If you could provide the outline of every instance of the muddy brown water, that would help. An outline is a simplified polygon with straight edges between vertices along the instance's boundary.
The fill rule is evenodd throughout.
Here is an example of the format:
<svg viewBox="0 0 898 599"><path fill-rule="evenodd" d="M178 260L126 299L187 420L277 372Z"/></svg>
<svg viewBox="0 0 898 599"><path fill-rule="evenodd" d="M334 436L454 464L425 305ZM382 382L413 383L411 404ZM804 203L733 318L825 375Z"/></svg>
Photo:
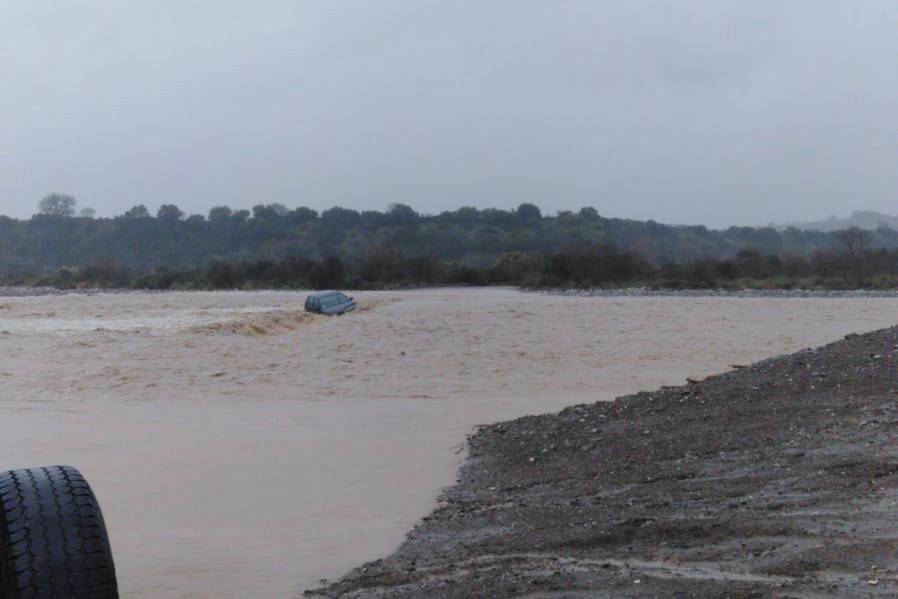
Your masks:
<svg viewBox="0 0 898 599"><path fill-rule="evenodd" d="M440 488L452 483L463 452L465 435L479 424L683 382L742 364L898 323L898 298L604 298L543 296L502 289L357 293L365 309L341 318L310 317L301 312L303 293L192 293L0 298L0 454L6 467L68 462L84 470L101 498L115 551L122 589L126 597L287 597L395 548L412 525L430 510Z"/></svg>

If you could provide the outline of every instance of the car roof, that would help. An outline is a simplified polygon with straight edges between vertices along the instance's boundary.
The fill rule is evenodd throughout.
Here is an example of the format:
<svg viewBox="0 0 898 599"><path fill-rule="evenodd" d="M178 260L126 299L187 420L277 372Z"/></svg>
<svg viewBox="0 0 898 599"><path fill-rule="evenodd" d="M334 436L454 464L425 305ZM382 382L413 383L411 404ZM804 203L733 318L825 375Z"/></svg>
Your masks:
<svg viewBox="0 0 898 599"><path fill-rule="evenodd" d="M309 297L314 297L319 298L337 294L342 292L331 290L327 290L325 291L320 291L311 293Z"/></svg>

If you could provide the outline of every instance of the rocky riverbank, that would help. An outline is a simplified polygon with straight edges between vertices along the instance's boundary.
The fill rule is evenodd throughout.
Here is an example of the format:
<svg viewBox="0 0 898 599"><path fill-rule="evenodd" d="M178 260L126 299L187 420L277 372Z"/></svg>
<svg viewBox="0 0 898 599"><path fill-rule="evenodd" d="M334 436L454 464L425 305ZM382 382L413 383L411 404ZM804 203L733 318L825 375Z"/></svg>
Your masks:
<svg viewBox="0 0 898 599"><path fill-rule="evenodd" d="M689 385L568 408L558 414L524 418L480 428L469 440L469 456L456 485L444 492L439 508L419 524L393 555L354 570L342 580L306 595L362 597L621 597L654 596L701 597L896 596L898 586L898 411L898 329L892 328L743 367Z"/></svg>
<svg viewBox="0 0 898 599"><path fill-rule="evenodd" d="M113 289L86 288L84 289L63 289L52 287L41 286L37 287L19 286L0 286L0 297L38 297L71 295L90 296L101 294L122 294L145 293L159 293L159 291L149 290Z"/></svg>
<svg viewBox="0 0 898 599"><path fill-rule="evenodd" d="M646 287L608 289L603 288L581 289L557 289L547 288L529 289L528 291L552 295L586 297L683 297L687 298L704 297L784 298L898 298L898 289L862 289L840 290L812 289L658 289Z"/></svg>
<svg viewBox="0 0 898 599"><path fill-rule="evenodd" d="M774 298L898 298L898 289L865 289L843 290L797 289L657 289L645 287L630 288L558 289L553 288L521 289L526 292L562 296L585 297L673 297L694 298L717 297ZM129 294L166 293L172 291L166 290L101 288L63 289L52 287L0 286L0 297L60 296L67 295ZM427 289L427 287L411 287L408 289Z"/></svg>

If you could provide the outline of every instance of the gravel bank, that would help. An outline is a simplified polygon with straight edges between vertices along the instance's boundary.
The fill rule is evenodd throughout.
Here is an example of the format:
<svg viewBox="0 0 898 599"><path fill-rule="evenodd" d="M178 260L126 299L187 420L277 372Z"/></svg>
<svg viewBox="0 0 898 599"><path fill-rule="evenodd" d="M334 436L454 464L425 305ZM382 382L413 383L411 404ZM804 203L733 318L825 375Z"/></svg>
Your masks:
<svg viewBox="0 0 898 599"><path fill-rule="evenodd" d="M898 298L898 290L807 290L803 289L789 290L761 290L691 289L683 290L640 288L623 288L619 289L526 289L522 291L549 295L589 297L682 297L686 298L697 297L796 298ZM0 287L0 297L60 296L69 295L91 296L101 294L129 294L172 293L172 291L156 290L110 289L61 289L50 287Z"/></svg>
<svg viewBox="0 0 898 599"><path fill-rule="evenodd" d="M469 439L469 456L456 485L443 493L441 507L418 525L394 554L353 571L341 581L306 595L334 597L470 597L474 596L605 597L665 596L692 597L893 597L898 591L898 525L894 516L898 500L898 327L761 362L684 386L569 408L557 414L524 418L484 427Z"/></svg>
<svg viewBox="0 0 898 599"><path fill-rule="evenodd" d="M160 291L121 289L62 289L51 287L26 287L16 286L8 287L0 286L0 297L9 297L13 298L22 297L35 297L58 296L72 295L87 296L92 296L102 294L113 294L160 293Z"/></svg>
<svg viewBox="0 0 898 599"><path fill-rule="evenodd" d="M551 295L589 297L683 297L687 298L716 297L775 298L894 298L898 297L898 290L857 289L853 290L773 289L744 289L740 290L718 289L681 289L621 288L619 289L530 289L526 291Z"/></svg>

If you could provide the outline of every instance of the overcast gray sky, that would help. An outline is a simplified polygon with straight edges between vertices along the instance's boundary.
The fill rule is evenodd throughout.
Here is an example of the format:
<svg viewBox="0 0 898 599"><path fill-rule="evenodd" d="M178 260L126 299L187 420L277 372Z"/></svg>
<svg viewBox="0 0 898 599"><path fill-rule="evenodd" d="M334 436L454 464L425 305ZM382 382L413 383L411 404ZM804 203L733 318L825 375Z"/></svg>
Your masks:
<svg viewBox="0 0 898 599"><path fill-rule="evenodd" d="M898 214L898 3L893 0L699 0L657 1L547 0L261 0L257 2L226 0L29 0L0 2L0 213L23 217L32 214L39 199L50 191L68 192L103 215L119 214L134 204L176 203L186 211L204 213L215 204L246 208L258 203L379 209L400 201L428 214L465 205L511 207L528 200L551 212L593 204L603 215L717 226L824 217L862 207Z"/></svg>

